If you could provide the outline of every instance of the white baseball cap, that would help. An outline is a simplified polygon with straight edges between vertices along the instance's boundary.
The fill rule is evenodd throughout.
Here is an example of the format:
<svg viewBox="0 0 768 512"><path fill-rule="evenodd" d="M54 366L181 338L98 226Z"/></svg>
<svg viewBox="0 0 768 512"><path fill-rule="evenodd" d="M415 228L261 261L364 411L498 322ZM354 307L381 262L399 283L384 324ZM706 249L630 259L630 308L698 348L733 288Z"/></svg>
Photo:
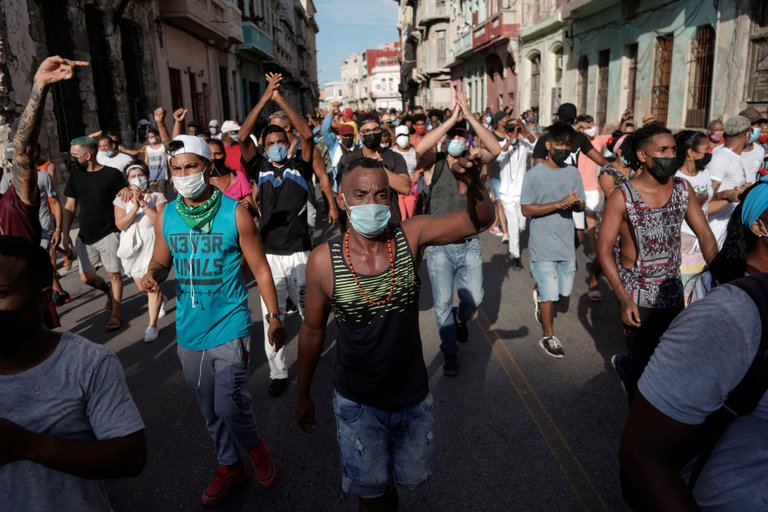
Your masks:
<svg viewBox="0 0 768 512"><path fill-rule="evenodd" d="M396 127L395 132L396 136L405 135L409 135L409 128L404 125L400 125Z"/></svg>
<svg viewBox="0 0 768 512"><path fill-rule="evenodd" d="M209 127L213 127L211 126L218 127L219 125L219 124L218 120L214 119L211 119L208 124Z"/></svg>
<svg viewBox="0 0 768 512"><path fill-rule="evenodd" d="M221 132L224 133L238 132L240 130L240 126L236 121L232 120L226 120L221 127Z"/></svg>
<svg viewBox="0 0 768 512"><path fill-rule="evenodd" d="M207 160L211 160L211 151L207 142L199 137L190 135L177 135L168 145L168 153L171 158L182 154L194 154Z"/></svg>

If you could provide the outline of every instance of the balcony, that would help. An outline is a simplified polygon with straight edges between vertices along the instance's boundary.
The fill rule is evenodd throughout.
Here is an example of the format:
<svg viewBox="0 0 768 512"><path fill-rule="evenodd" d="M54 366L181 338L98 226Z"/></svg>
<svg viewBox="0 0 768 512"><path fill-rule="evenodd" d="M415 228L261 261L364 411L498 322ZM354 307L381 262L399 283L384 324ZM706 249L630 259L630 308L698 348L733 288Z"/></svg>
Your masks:
<svg viewBox="0 0 768 512"><path fill-rule="evenodd" d="M159 12L160 16L171 24L188 31L200 39L222 48L227 48L233 43L242 42L243 35L239 25L240 11L235 5L223 0L158 0Z"/></svg>
<svg viewBox="0 0 768 512"><path fill-rule="evenodd" d="M425 2L422 2L421 7L417 12L417 16L419 16L418 23L419 27L425 27L431 24L441 21L449 21L450 17L450 13L446 1L442 5L438 5L433 1L429 1Z"/></svg>
<svg viewBox="0 0 768 512"><path fill-rule="evenodd" d="M460 36L454 40L453 47L453 54L455 59L460 59L467 56L472 52L472 48L473 36L471 31L467 31L466 33Z"/></svg>
<svg viewBox="0 0 768 512"><path fill-rule="evenodd" d="M519 25L514 23L506 24L503 16L497 16L484 23L473 31L472 36L472 47L474 51L478 51L483 50L517 37L519 33Z"/></svg>
<svg viewBox="0 0 768 512"><path fill-rule="evenodd" d="M244 21L242 24L243 38L243 44L239 45L238 50L249 54L259 59L270 60L274 58L273 47L273 43L270 37L260 29L252 21Z"/></svg>

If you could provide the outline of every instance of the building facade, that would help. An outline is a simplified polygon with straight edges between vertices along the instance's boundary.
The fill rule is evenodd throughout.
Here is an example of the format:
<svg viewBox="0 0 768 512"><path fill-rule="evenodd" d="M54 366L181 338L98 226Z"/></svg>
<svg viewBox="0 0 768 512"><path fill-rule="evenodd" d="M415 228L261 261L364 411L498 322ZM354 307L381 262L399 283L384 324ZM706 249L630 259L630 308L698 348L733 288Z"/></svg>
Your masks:
<svg viewBox="0 0 768 512"><path fill-rule="evenodd" d="M332 104L335 102L342 104L344 100L344 84L340 81L333 81L327 82L320 88L320 108L325 109L330 109Z"/></svg>

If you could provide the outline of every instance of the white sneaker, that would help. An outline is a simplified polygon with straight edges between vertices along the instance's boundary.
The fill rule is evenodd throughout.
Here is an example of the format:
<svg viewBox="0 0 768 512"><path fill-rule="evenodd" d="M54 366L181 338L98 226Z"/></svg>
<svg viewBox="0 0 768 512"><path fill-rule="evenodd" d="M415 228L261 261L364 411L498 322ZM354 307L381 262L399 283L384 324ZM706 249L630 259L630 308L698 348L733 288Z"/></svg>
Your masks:
<svg viewBox="0 0 768 512"><path fill-rule="evenodd" d="M146 343L152 342L157 340L159 335L159 330L155 327L150 326L145 330L144 341Z"/></svg>
<svg viewBox="0 0 768 512"><path fill-rule="evenodd" d="M509 242L509 238L508 234L502 234L502 237L501 242L505 244L508 244Z"/></svg>
<svg viewBox="0 0 768 512"><path fill-rule="evenodd" d="M539 303L539 296L538 292L536 288L534 288L533 292L534 310L534 314L537 324L541 326L543 323L540 310Z"/></svg>
<svg viewBox="0 0 768 512"><path fill-rule="evenodd" d="M165 306L167 300L165 296L162 296L162 300L160 309L159 310L158 319L163 318L167 314Z"/></svg>

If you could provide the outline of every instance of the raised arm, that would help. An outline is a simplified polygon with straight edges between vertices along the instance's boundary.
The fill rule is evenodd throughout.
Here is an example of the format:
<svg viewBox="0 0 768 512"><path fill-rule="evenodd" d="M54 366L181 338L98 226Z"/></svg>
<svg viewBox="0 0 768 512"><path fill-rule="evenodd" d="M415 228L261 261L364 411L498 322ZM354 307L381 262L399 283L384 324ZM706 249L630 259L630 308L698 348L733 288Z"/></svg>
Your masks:
<svg viewBox="0 0 768 512"><path fill-rule="evenodd" d="M238 134L238 144L246 139L250 140L254 129L263 110L272 98L274 93L279 87L282 77L279 73L267 73L265 77L268 85L264 93L257 103L251 110L241 125ZM244 161L249 162L256 156L256 147L252 144L240 145L242 157Z"/></svg>
<svg viewBox="0 0 768 512"><path fill-rule="evenodd" d="M501 152L501 148L498 141L492 132L484 127L481 123L470 114L470 109L466 97L463 92L457 91L456 95L457 103L464 113L464 117L468 122L482 143L482 163L486 164L495 160Z"/></svg>
<svg viewBox="0 0 768 512"><path fill-rule="evenodd" d="M167 145L171 138L169 133L165 124L166 110L161 107L157 107L154 112L154 120L155 120L160 138L163 145Z"/></svg>
<svg viewBox="0 0 768 512"><path fill-rule="evenodd" d="M53 56L45 59L40 65L34 77L32 90L20 119L16 134L13 140L14 153L12 171L12 184L19 198L26 204L35 204L38 200L35 162L31 158L31 147L37 141L42 123L42 119L48 87L53 84L73 77L76 68L88 66L88 62L67 60L57 56Z"/></svg>
<svg viewBox="0 0 768 512"><path fill-rule="evenodd" d="M179 108L173 112L174 123L172 135L172 139L179 135L183 134L183 126L185 118L187 114L188 110L183 108Z"/></svg>
<svg viewBox="0 0 768 512"><path fill-rule="evenodd" d="M281 110L283 110L290 120L302 141L302 160L306 162L311 162L314 149L314 140L312 130L305 121L291 105L287 102L278 89L276 89L272 97L273 100Z"/></svg>
<svg viewBox="0 0 768 512"><path fill-rule="evenodd" d="M495 219L495 208L489 197L488 192L480 176L480 167L476 165L468 169L454 170L461 166L451 166L453 177L459 182L460 188L466 188L466 208L443 216L419 215L408 219L402 224L409 239L415 239L419 247L452 243L477 234L489 228Z"/></svg>
<svg viewBox="0 0 768 512"><path fill-rule="evenodd" d="M420 140L415 149L419 168L428 168L432 166L434 158L434 149L437 144L457 122L462 119L462 111L458 104L454 108L451 117L438 127L426 133Z"/></svg>

